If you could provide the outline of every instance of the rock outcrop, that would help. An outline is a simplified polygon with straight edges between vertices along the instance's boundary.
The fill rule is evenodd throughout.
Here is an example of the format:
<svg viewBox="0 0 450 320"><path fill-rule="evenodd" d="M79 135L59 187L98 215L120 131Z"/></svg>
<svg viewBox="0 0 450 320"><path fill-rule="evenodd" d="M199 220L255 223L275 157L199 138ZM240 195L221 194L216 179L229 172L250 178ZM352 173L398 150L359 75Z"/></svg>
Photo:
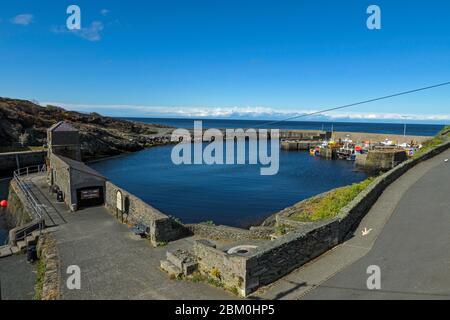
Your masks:
<svg viewBox="0 0 450 320"><path fill-rule="evenodd" d="M170 142L170 134L173 128L159 125L148 124L102 116L96 113L88 114L66 110L56 106L41 106L30 101L5 98L0 98L0 147L19 146L21 141L26 140L25 144L29 146L43 146L46 142L46 129L58 121L66 121L79 130L82 147L83 161L91 160L123 153L138 151L152 145Z"/></svg>

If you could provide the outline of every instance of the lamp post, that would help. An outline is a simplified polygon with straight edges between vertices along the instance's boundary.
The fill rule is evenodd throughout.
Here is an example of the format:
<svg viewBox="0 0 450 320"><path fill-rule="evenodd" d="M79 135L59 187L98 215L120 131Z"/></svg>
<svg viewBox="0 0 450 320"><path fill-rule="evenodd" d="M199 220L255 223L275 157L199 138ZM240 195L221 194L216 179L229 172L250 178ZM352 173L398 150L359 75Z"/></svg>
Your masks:
<svg viewBox="0 0 450 320"><path fill-rule="evenodd" d="M402 117L404 120L404 132L403 134L405 138L406 136L407 124L406 122L407 116L402 116Z"/></svg>

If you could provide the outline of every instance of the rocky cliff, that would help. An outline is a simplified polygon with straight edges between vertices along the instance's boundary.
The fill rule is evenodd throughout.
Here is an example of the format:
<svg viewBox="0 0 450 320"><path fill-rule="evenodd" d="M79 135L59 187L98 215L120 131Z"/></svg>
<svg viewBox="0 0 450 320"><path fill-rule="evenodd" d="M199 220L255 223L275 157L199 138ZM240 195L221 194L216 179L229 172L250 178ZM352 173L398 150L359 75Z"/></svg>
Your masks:
<svg viewBox="0 0 450 320"><path fill-rule="evenodd" d="M140 123L102 116L96 113L87 114L71 111L55 106L48 106L44 107L30 101L5 98L0 98L0 147L18 146L23 142L28 146L43 146L46 142L46 129L58 121L66 121L80 130L80 137L82 145L83 160L89 160L116 155L127 152L138 151L151 145L164 143L169 141L172 128L156 125Z"/></svg>

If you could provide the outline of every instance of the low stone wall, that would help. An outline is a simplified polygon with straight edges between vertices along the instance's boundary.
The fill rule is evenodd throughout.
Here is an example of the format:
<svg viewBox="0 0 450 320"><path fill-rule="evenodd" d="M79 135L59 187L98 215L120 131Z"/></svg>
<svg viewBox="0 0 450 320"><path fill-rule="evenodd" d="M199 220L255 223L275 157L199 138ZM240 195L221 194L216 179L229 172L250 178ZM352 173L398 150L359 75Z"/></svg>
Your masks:
<svg viewBox="0 0 450 320"><path fill-rule="evenodd" d="M60 281L61 283L60 275L59 266L60 268L59 257L56 242L52 234L46 233L40 236L37 246L38 256L42 261L45 267L45 270L42 288L38 288L42 290L40 296L41 300L55 300L59 299L60 293Z"/></svg>
<svg viewBox="0 0 450 320"><path fill-rule="evenodd" d="M355 229L361 220L377 200L385 188L407 171L417 164L430 158L444 151L450 147L450 142L447 142L417 158L404 162L379 177L373 182L342 210L338 216L330 220L302 225L300 229L294 231L273 241L267 242L244 256L226 253L201 243L195 244L195 252L199 259L199 268L206 270L213 267L218 268L223 279L229 286L242 285L237 287L244 297L262 286L273 282L337 245L344 240L347 235ZM242 277L243 281L236 282L235 277Z"/></svg>
<svg viewBox="0 0 450 320"><path fill-rule="evenodd" d="M149 227L150 239L153 245L157 246L158 244L178 239L187 234L186 228L180 223L156 209L146 203L126 190L115 185L108 180L105 185L105 204L109 211L114 215L119 215L121 220L122 215L117 210L117 192L121 191L124 203L124 217L129 224L137 224L141 223Z"/></svg>
<svg viewBox="0 0 450 320"><path fill-rule="evenodd" d="M335 220L326 222L316 223L308 227L309 230L297 230L275 240L262 245L256 249L246 261L246 270L245 287L241 289L246 295L254 291L261 286L269 284L289 273L298 267L322 254L331 248L338 244L339 239L338 235L339 229L339 223Z"/></svg>
<svg viewBox="0 0 450 320"><path fill-rule="evenodd" d="M270 235L274 232L274 229L270 227L251 227L250 230L243 229L220 225L219 226L199 223L201 224L189 224L185 227L193 234L197 236L209 239L216 240L232 240L237 241L241 240L262 239L270 239Z"/></svg>
<svg viewBox="0 0 450 320"><path fill-rule="evenodd" d="M215 248L212 244L205 240L196 240L194 246L194 253L197 258L199 269L201 273L218 280L222 283L229 289L236 288L242 295L246 295L242 288L245 288L246 268L246 259L247 258L235 255L230 255L222 251ZM219 270L219 274L214 272L214 270Z"/></svg>
<svg viewBox="0 0 450 320"><path fill-rule="evenodd" d="M0 176L12 176L13 171L21 168L38 165L41 165L45 163L46 151L26 151L24 152L16 152L0 153Z"/></svg>

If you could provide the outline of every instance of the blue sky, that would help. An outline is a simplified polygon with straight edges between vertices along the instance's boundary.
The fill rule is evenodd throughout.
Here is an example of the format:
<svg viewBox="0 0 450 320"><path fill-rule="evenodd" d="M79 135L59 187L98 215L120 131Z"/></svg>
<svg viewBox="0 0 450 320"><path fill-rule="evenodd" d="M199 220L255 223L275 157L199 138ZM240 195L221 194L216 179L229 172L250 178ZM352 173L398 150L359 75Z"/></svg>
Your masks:
<svg viewBox="0 0 450 320"><path fill-rule="evenodd" d="M183 0L145 1L136 0L120 1L113 0L85 1L16 0L1 2L0 7L0 96L17 98L34 99L42 103L55 103L78 111L93 111L116 116L177 116L249 118L277 118L319 110L450 80L450 2L446 0L410 1L403 0L389 1L380 0L250 1ZM362 120L395 121L418 121L450 123L450 86L408 96L347 109L325 115L332 120ZM82 15L82 30L75 33L65 29L66 9L71 4L80 5ZM382 30L370 30L366 28L367 7L372 4L380 5L382 15Z"/></svg>

